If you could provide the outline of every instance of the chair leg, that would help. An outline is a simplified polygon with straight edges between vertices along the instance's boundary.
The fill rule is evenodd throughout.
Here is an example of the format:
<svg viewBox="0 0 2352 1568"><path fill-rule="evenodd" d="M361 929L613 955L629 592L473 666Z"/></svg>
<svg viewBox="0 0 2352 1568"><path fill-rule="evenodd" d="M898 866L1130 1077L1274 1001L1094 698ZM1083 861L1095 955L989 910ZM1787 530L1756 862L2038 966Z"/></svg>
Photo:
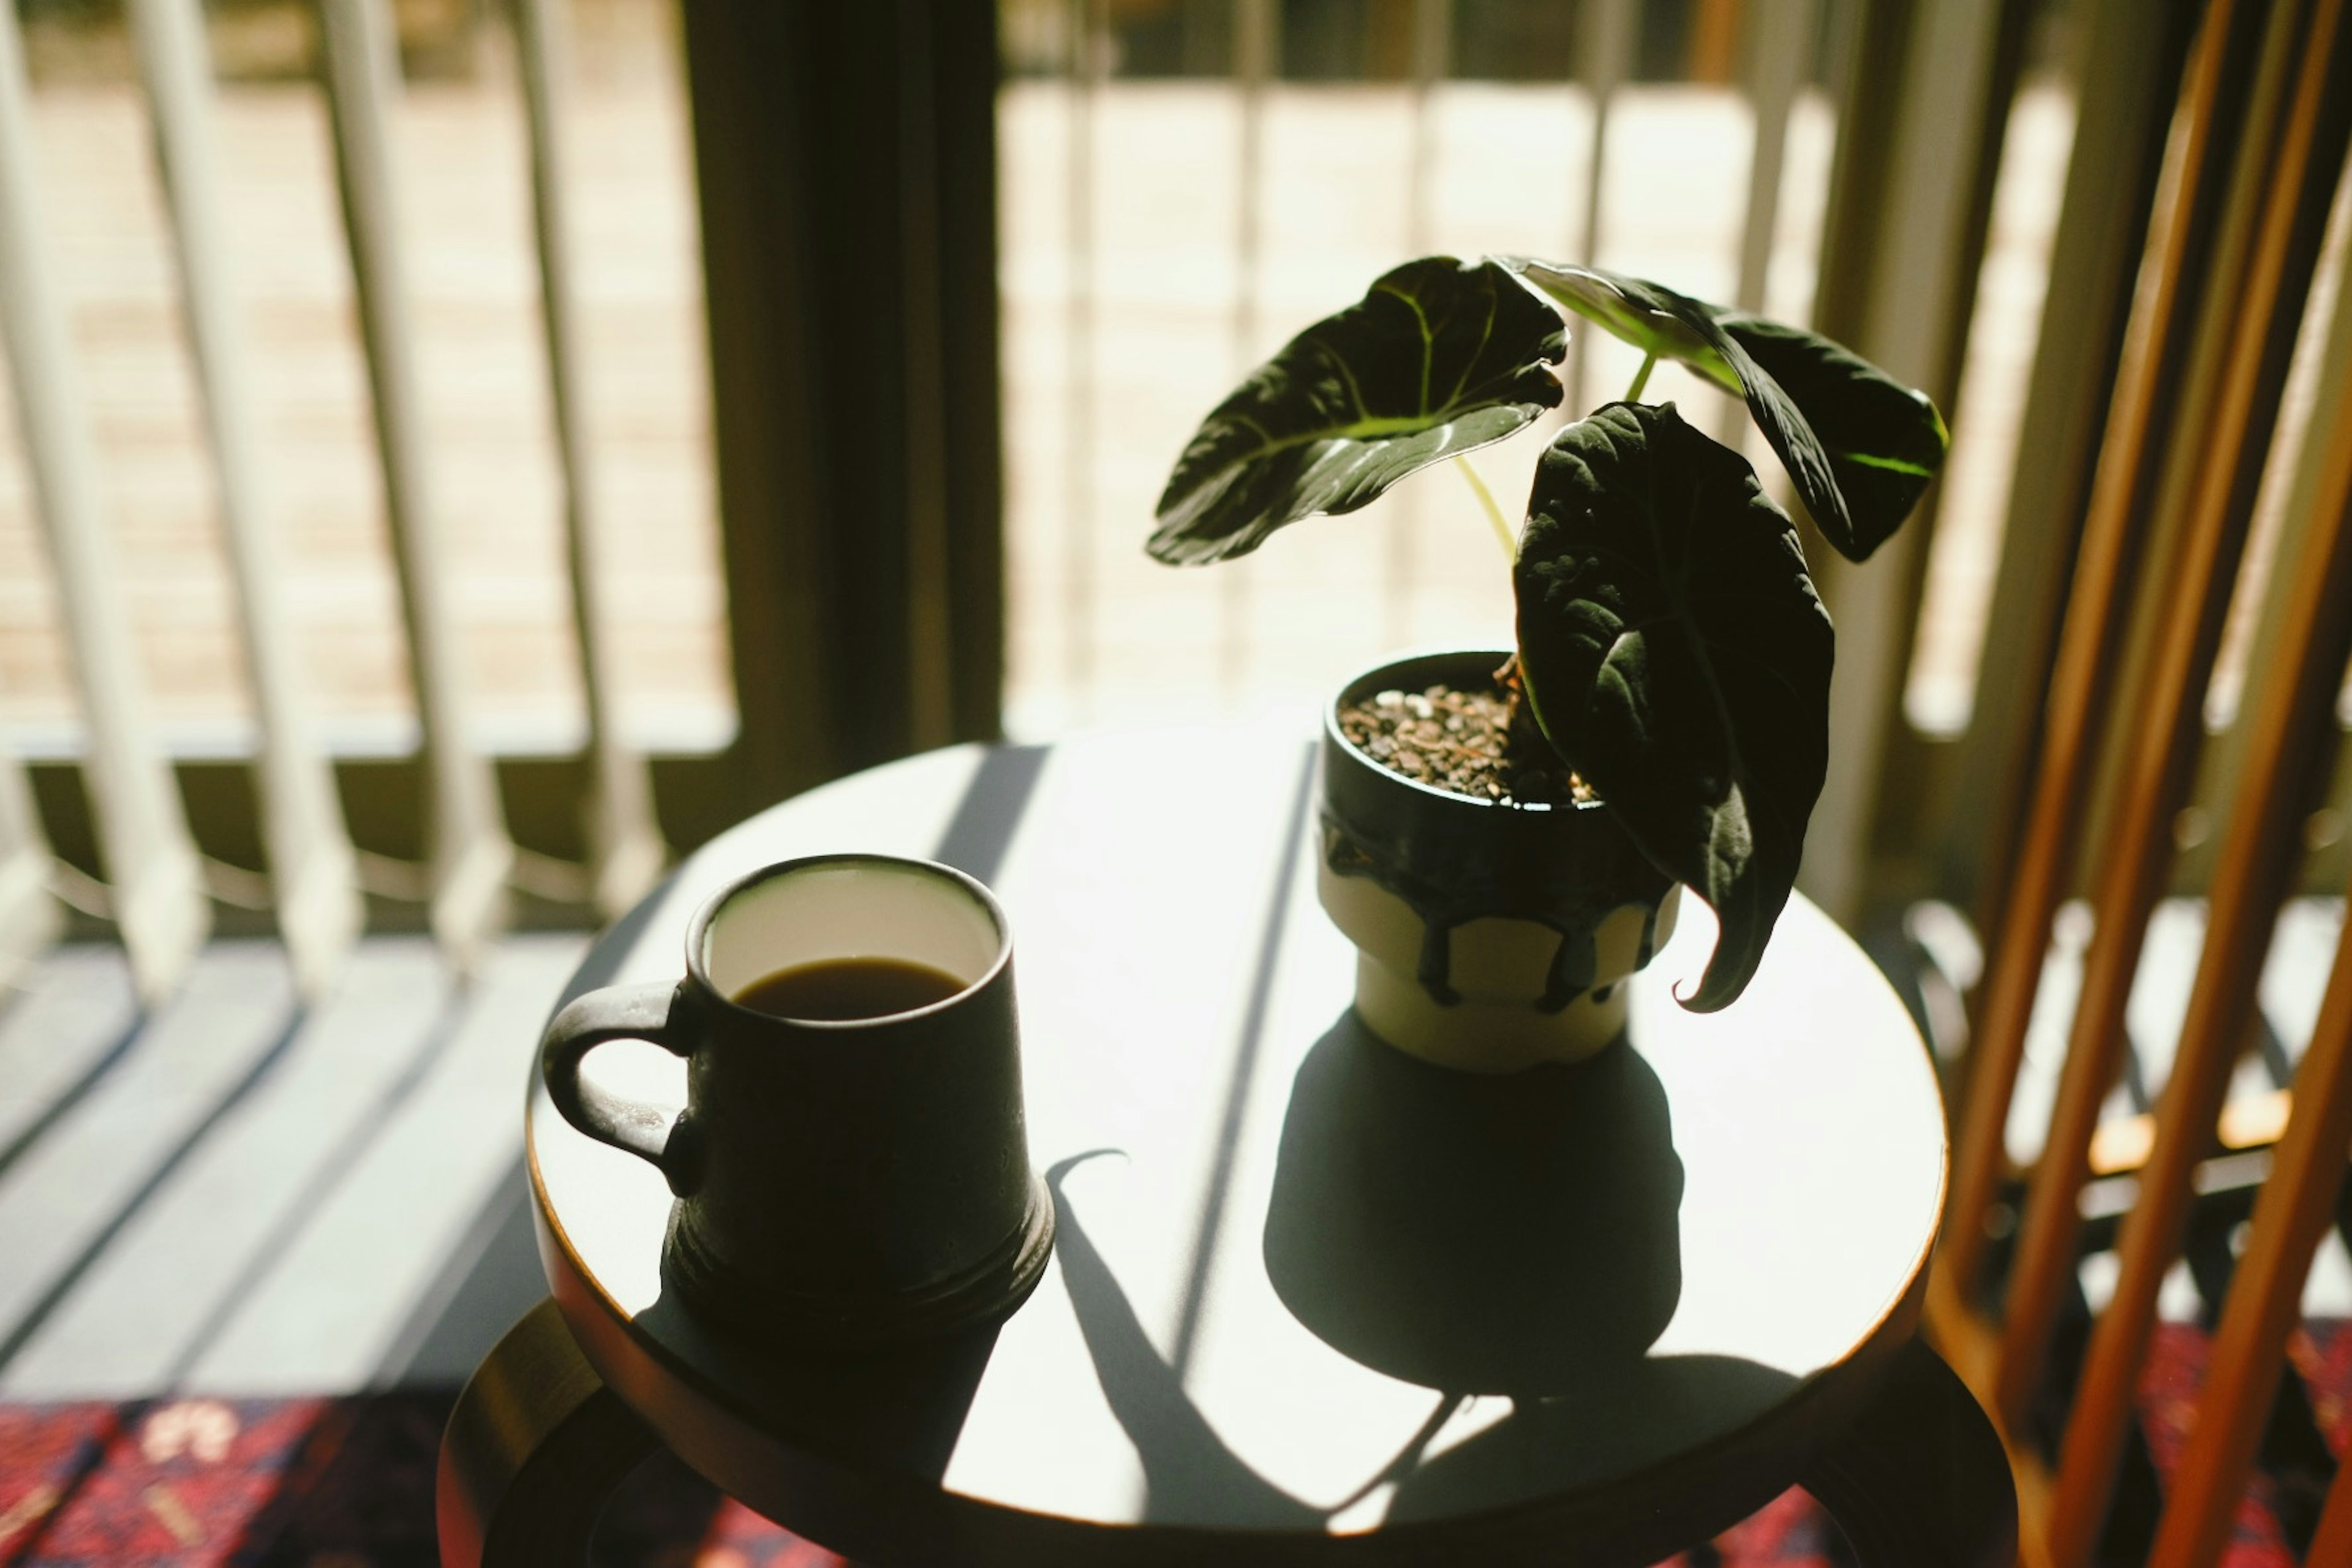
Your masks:
<svg viewBox="0 0 2352 1568"><path fill-rule="evenodd" d="M1916 1340L1906 1347L1877 1395L1845 1434L1815 1458L1801 1481L1839 1523L1864 1568L2011 1568L2018 1557L2017 1496L2005 1451L1991 1423L1958 1378L1933 1351Z"/></svg>
<svg viewBox="0 0 2352 1568"><path fill-rule="evenodd" d="M502 1568L505 1564L582 1563L602 1504L619 1481L658 1446L653 1432L598 1377L581 1354L553 1300L543 1301L509 1330L466 1384L445 1432L438 1460L436 1510L441 1560L446 1568Z"/></svg>

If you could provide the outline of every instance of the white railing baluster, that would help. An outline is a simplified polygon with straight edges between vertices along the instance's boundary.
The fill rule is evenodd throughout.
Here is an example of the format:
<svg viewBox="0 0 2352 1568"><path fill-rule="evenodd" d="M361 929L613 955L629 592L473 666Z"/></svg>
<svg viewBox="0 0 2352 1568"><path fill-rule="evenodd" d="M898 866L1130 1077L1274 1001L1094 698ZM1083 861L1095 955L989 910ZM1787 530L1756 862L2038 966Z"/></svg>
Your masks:
<svg viewBox="0 0 2352 1568"><path fill-rule="evenodd" d="M52 942L61 924L60 910L47 889L52 858L40 828L21 763L14 755L0 754L0 987L9 986L26 963Z"/></svg>
<svg viewBox="0 0 2352 1568"><path fill-rule="evenodd" d="M1104 0L1072 0L1068 9L1068 116L1066 168L1066 473L1063 563L1066 696L1065 723L1092 715L1097 677L1095 530L1097 463L1095 406L1096 395L1094 138L1105 45L1100 20Z"/></svg>
<svg viewBox="0 0 2352 1568"><path fill-rule="evenodd" d="M1591 106L1591 123L1582 226L1578 237L1579 257L1587 265L1598 265L1601 237L1608 131L1612 106L1618 89L1633 74L1639 42L1640 13L1633 0L1588 0L1580 7L1579 67ZM1569 384L1571 413L1580 416L1595 402L1589 390L1588 351L1593 333L1590 331L1573 331Z"/></svg>
<svg viewBox="0 0 2352 1568"><path fill-rule="evenodd" d="M2010 113L2008 99L1994 101L2000 16L1971 0L1930 0L1921 7L1904 68L1906 108L1892 154L1897 174L1886 185L1896 198L1876 215L1880 234L1859 350L1909 385L1947 387L1956 374L1948 336L1958 303L1978 287L1965 237L1988 117ZM1837 920L1857 920L1869 889L1871 837L1903 683L1911 661L1931 512L1895 534L1864 571L1832 555L1820 563L1819 581L1837 622L1838 658L1832 693L1832 762L1807 838L1800 886Z"/></svg>
<svg viewBox="0 0 2352 1568"><path fill-rule="evenodd" d="M1735 300L1739 310L1760 313L1765 308L1779 216L1790 113L1810 62L1816 25L1815 0L1757 0L1748 12L1751 38L1748 79L1754 133ZM1745 437L1750 416L1738 399L1719 399L1718 436L1737 447Z"/></svg>
<svg viewBox="0 0 2352 1568"><path fill-rule="evenodd" d="M1433 214L1437 153L1433 98L1450 70L1452 0L1414 0L1412 12L1411 67L1412 92L1411 155L1408 165L1406 255L1419 257L1435 250ZM1388 645L1403 646L1412 640L1412 612L1420 574L1415 547L1424 496L1418 487L1391 500L1387 505L1382 618Z"/></svg>
<svg viewBox="0 0 2352 1568"><path fill-rule="evenodd" d="M0 332L5 332L32 485L49 551L89 738L83 756L110 888L110 902L142 996L158 999L173 986L209 931L210 910L175 779L146 718L136 650L100 489L98 464L69 336L66 300L44 247L48 235L35 186L27 80L15 6L0 5Z"/></svg>
<svg viewBox="0 0 2352 1568"><path fill-rule="evenodd" d="M951 700L954 681L950 574L950 504L944 456L950 412L940 373L948 356L941 286L943 267L950 265L943 250L940 195L940 106L933 96L941 63L937 54L938 16L922 5L900 6L895 44L898 64L893 85L898 105L898 256L902 380L900 448L902 454L907 668L907 738L916 751L943 746L955 738Z"/></svg>
<svg viewBox="0 0 2352 1568"><path fill-rule="evenodd" d="M1281 68L1280 10L1275 0L1234 0L1233 64L1239 97L1234 300L1232 323L1234 375L1237 380L1258 363L1259 302L1264 269L1263 204L1265 174L1265 130L1267 88ZM1223 563L1218 588L1220 689L1229 705L1236 703L1248 668L1256 560L1247 559Z"/></svg>
<svg viewBox="0 0 2352 1568"><path fill-rule="evenodd" d="M1428 253L1434 245L1432 214L1436 158L1433 102L1435 90L1447 76L1451 64L1452 0L1415 0L1412 7L1412 72L1413 94L1412 146L1408 191L1407 251L1415 256Z"/></svg>
<svg viewBox="0 0 2352 1568"><path fill-rule="evenodd" d="M1750 53L1749 89L1755 132L1735 299L1739 310L1759 313L1765 309L1779 215L1790 118L1811 57L1817 20L1815 0L1760 0L1748 12L1754 36ZM1744 426L1748 416L1734 404L1731 409Z"/></svg>
<svg viewBox="0 0 2352 1568"><path fill-rule="evenodd" d="M307 995L321 994L361 931L365 911L331 764L309 726L278 573L279 537L262 465L263 445L251 391L228 258L228 231L217 172L222 165L215 129L210 59L199 0L131 0L129 13L153 121L182 282L183 308L217 475L222 518L259 727L263 824L278 922L299 984Z"/></svg>
<svg viewBox="0 0 2352 1568"><path fill-rule="evenodd" d="M467 731L447 570L429 477L395 214L396 180L389 122L399 91L395 47L384 0L321 0L326 64L342 198L374 405L391 531L431 795L432 886L430 921L436 937L457 963L470 968L484 942L503 923L513 848L503 828L490 763Z"/></svg>
<svg viewBox="0 0 2352 1568"><path fill-rule="evenodd" d="M579 647L592 784L586 817L594 905L608 919L625 911L654 883L667 856L656 822L646 762L621 736L616 702L617 668L609 592L597 558L603 515L591 463L583 350L572 264L572 238L565 207L568 172L562 123L568 58L566 0L517 0L517 40L530 134L534 214L555 436L566 491L566 543L575 633Z"/></svg>

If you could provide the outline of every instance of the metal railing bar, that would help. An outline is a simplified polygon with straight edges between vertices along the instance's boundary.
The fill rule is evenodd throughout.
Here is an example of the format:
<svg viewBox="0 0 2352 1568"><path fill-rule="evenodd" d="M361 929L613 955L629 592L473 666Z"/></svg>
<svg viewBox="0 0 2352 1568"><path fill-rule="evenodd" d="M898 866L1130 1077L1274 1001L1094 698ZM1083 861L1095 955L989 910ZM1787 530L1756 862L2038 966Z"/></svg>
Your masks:
<svg viewBox="0 0 2352 1568"><path fill-rule="evenodd" d="M1412 118L1407 193L1407 252L1416 256L1429 252L1433 244L1432 214L1436 156L1433 106L1433 92L1450 72L1453 0L1413 0L1412 41Z"/></svg>
<svg viewBox="0 0 2352 1568"><path fill-rule="evenodd" d="M1265 182L1265 106L1268 86L1280 71L1282 56L1281 11L1275 0L1235 0L1234 17L1234 73L1239 95L1234 293L1231 328L1233 373L1237 379L1256 364L1264 253L1263 208ZM1254 562L1226 563L1217 581L1220 687L1229 700L1237 696L1246 677L1255 572Z"/></svg>
<svg viewBox="0 0 2352 1568"><path fill-rule="evenodd" d="M1240 94L1240 132L1238 142L1236 231L1236 279L1232 325L1234 363L1237 371L1253 365L1256 357L1257 300L1263 257L1262 204L1265 173L1264 139L1265 103L1267 87L1281 67L1279 13L1274 0L1234 0L1234 79Z"/></svg>
<svg viewBox="0 0 2352 1568"><path fill-rule="evenodd" d="M2044 692L2048 689L2070 575L2081 539L2166 155L2175 102L2198 8L2192 0L2167 0L2152 22L2147 0L2096 0L2084 21L2077 56L2077 117L2021 427L2035 437L2019 444L2008 493L2001 551L1987 621L2003 633L1983 640L1969 723L1944 798L1972 803L1975 809L1947 812L1935 850L1935 881L1988 928L2011 876Z"/></svg>
<svg viewBox="0 0 2352 1568"><path fill-rule="evenodd" d="M429 904L436 882L430 866L362 849L356 853L357 879L367 894L396 902L415 904Z"/></svg>
<svg viewBox="0 0 2352 1568"><path fill-rule="evenodd" d="M1450 69L1452 0L1413 0L1412 21L1412 123L1406 193L1406 254L1418 258L1434 249L1433 213L1436 155L1433 96ZM1401 647L1411 639L1412 612L1417 579L1415 545L1425 498L1421 487L1411 488L1395 496L1384 509L1383 617L1388 643Z"/></svg>
<svg viewBox="0 0 2352 1568"><path fill-rule="evenodd" d="M943 468L948 416L939 367L945 363L940 219L939 116L934 99L940 65L931 12L926 5L898 0L897 59L893 80L897 97L899 275L904 368L903 427L908 739L916 750L931 750L953 740L947 479Z"/></svg>
<svg viewBox="0 0 2352 1568"><path fill-rule="evenodd" d="M399 92L396 55L384 0L321 0L324 53L339 174L373 402L394 562L400 584L408 654L431 785L431 857L436 884L429 922L437 940L461 970L470 970L506 917L505 889L513 850L501 824L490 761L469 744L439 521L430 485L394 207L397 184L389 120Z"/></svg>
<svg viewBox="0 0 2352 1568"><path fill-rule="evenodd" d="M566 206L570 168L562 127L570 59L567 0L516 0L517 48L527 116L534 222L554 433L565 494L565 542L572 613L578 648L592 783L584 806L594 908L608 918L624 912L653 884L667 857L655 817L647 761L621 737L616 698L618 667L610 632L615 622L598 549L604 529L603 509L590 457L583 346L573 274L574 238Z"/></svg>
<svg viewBox="0 0 2352 1568"><path fill-rule="evenodd" d="M1079 719L1091 713L1097 673L1095 525L1097 462L1096 381L1094 142L1097 103L1108 47L1107 0L1072 0L1068 11L1068 118L1066 164L1066 511L1063 552L1066 719Z"/></svg>
<svg viewBox="0 0 2352 1568"><path fill-rule="evenodd" d="M1790 114L1810 63L1817 25L1815 0L1758 0L1748 11L1750 35L1748 91L1753 124L1753 142L1734 300L1739 310L1757 313L1764 310L1779 219ZM1718 438L1737 447L1744 441L1750 416L1738 399L1720 399L1717 418Z"/></svg>
<svg viewBox="0 0 2352 1568"><path fill-rule="evenodd" d="M1986 227L2017 79L2026 7L2013 0L1989 6L1969 0L1930 0L1921 6L1901 60L1904 107L1869 221L1874 226L1858 350L1949 407L1977 292ZM1852 923L1866 912L1882 801L1898 798L1916 782L1889 777L1916 764L1901 721L1901 692L1911 663L1940 491L1932 488L1916 517L1862 570L1834 555L1823 560L1817 580L1837 624L1840 652L1830 700L1834 758L1807 840L1800 884L1834 917Z"/></svg>
<svg viewBox="0 0 2352 1568"><path fill-rule="evenodd" d="M198 0L131 0L130 20L148 98L182 283L183 312L215 462L224 531L261 738L262 816L278 921L301 993L311 998L322 994L361 932L365 914L331 763L310 731L278 578L276 518L263 476L259 434L229 269L227 228L217 173L221 161L213 123L211 66Z"/></svg>
<svg viewBox="0 0 2352 1568"><path fill-rule="evenodd" d="M99 483L99 469L68 326L67 303L43 242L49 233L35 186L27 81L15 7L0 8L0 331L5 334L26 453L95 759L91 780L103 853L115 879L114 910L140 994L152 1002L173 988L209 931L211 915L178 787L148 724L135 647Z"/></svg>
<svg viewBox="0 0 2352 1568"><path fill-rule="evenodd" d="M275 879L271 876L205 855L199 858L207 895L217 903L252 912L268 912L282 909L277 895ZM281 933L289 952L289 965L294 948L291 939ZM322 987L331 972L321 977Z"/></svg>
<svg viewBox="0 0 2352 1568"><path fill-rule="evenodd" d="M1874 0L1832 0L1825 88L1833 108L1834 139L1828 195L1817 245L1817 268L1809 325L1839 342L1856 342L1863 334L1880 228L1874 210L1906 109L1900 88L1916 5Z"/></svg>
<svg viewBox="0 0 2352 1568"><path fill-rule="evenodd" d="M112 891L107 883L87 873L63 858L55 858L49 864L47 889L54 899L68 909L90 919L111 923L118 920Z"/></svg>
<svg viewBox="0 0 2352 1568"><path fill-rule="evenodd" d="M27 965L52 943L63 922L47 886L53 860L37 819L21 762L14 756L0 752L0 991L13 985Z"/></svg>
<svg viewBox="0 0 2352 1568"><path fill-rule="evenodd" d="M517 846L509 875L509 885L515 889L553 904L593 905L594 889L590 868L560 858L541 854Z"/></svg>
<svg viewBox="0 0 2352 1568"><path fill-rule="evenodd" d="M1575 253L1585 265L1598 265L1601 234L1608 133L1612 102L1618 90L1633 73L1639 42L1640 11L1633 0L1589 0L1579 8L1578 73L1586 87L1591 104L1591 121L1582 211ZM1572 414L1577 416L1592 405L1588 375L1588 349L1593 334L1590 330L1573 332L1568 384Z"/></svg>

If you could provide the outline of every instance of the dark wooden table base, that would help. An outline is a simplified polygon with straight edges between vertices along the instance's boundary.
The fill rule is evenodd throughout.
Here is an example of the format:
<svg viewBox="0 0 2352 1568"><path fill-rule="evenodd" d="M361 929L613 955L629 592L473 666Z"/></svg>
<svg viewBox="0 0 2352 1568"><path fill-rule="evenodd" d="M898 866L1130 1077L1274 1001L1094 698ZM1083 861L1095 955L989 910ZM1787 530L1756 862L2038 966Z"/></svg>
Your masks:
<svg viewBox="0 0 2352 1568"><path fill-rule="evenodd" d="M436 1484L438 1534L444 1568L582 1562L604 1500L625 1476L660 1445L653 1432L589 1367L551 1298L518 1321L466 1384L443 1439Z"/></svg>

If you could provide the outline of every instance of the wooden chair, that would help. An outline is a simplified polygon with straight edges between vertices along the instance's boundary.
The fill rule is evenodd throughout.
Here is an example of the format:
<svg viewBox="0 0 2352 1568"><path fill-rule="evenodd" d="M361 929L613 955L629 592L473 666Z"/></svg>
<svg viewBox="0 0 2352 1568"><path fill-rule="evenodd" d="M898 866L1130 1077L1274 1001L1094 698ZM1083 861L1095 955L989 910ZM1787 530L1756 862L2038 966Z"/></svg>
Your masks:
<svg viewBox="0 0 2352 1568"><path fill-rule="evenodd" d="M2352 8L2342 0L2210 0L2198 26L2171 119L2170 149L2098 454L2011 855L1984 876L1988 960L1955 1096L1955 1171L1928 1308L1929 1333L1996 1416L2018 1473L2024 1561L2069 1568L2095 1560L2168 1270L2182 1254L2204 1163L2229 1147L2276 1142L2217 1330L2192 1432L2168 1489L2149 1561L2168 1568L2216 1562L2236 1513L2283 1371L2306 1271L2343 1188L2352 1125L2352 949L2339 948L2313 1038L2287 1095L2222 1116L2230 1081L2255 1024L2256 988L2279 911L2303 867L2307 820L2334 754L2336 705L2352 640L2352 311L2339 302L2300 470L2292 484L2241 719L2224 745L2206 746L2205 704L2352 130ZM2175 868L2176 829L2202 763L2223 805L2208 887L2210 922L2170 1075L2147 1121L2121 1132L2099 1121L2128 1049L2124 1019L2151 917ZM2056 910L2078 876L2096 917L2047 1137L2030 1170L2012 1169L2004 1137ZM2034 1431L2082 1252L2085 1184L2134 1170L2137 1194L2121 1225L2115 1294L2092 1323L2078 1383L2053 1440ZM2352 1485L2338 1473L2306 1560L2352 1563Z"/></svg>

